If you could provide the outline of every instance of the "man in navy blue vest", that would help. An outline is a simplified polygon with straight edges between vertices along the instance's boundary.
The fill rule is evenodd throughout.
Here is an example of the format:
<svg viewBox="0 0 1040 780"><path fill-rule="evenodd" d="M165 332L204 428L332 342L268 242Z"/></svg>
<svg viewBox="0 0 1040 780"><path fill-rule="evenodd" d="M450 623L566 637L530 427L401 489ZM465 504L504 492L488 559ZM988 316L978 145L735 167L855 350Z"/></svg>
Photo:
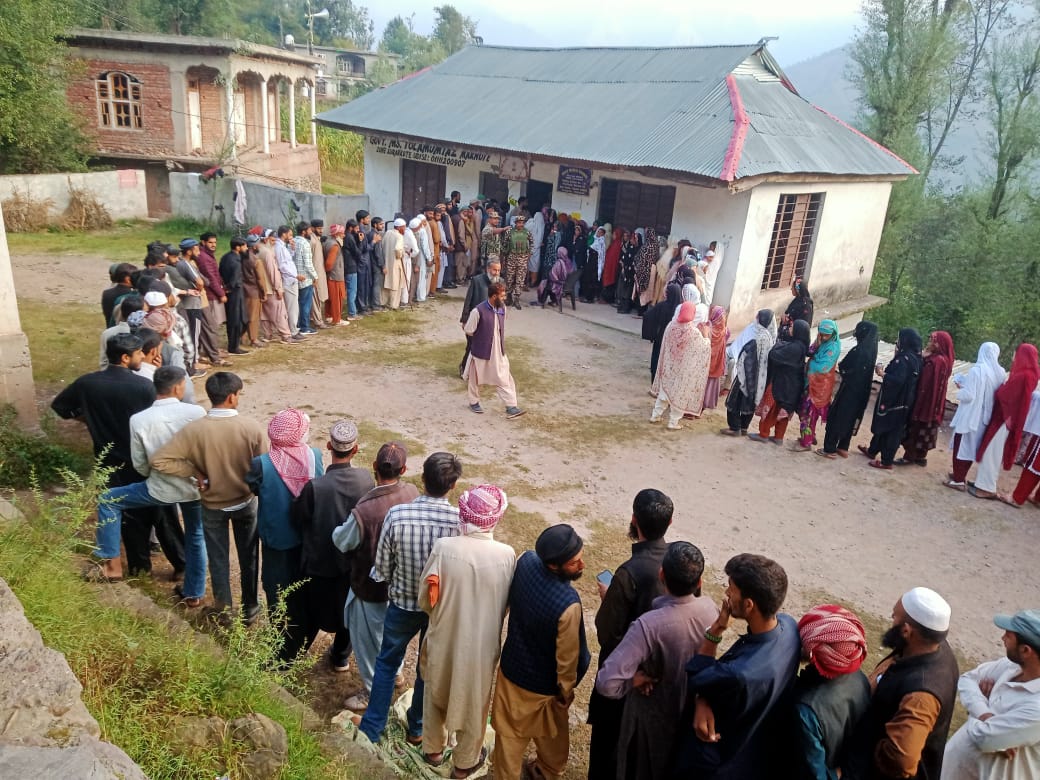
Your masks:
<svg viewBox="0 0 1040 780"><path fill-rule="evenodd" d="M508 631L501 658L492 713L492 724L496 732L494 759L495 777L501 780L518 780L525 769L529 776L550 778L561 776L566 766L569 750L569 709L576 687L589 667L590 655L586 642L580 597L571 583L580 578L584 569L582 540L570 525L560 524L548 528L538 537L534 552L528 551L518 559L508 599L509 615ZM538 754L523 765L522 758L526 747L533 738Z"/></svg>

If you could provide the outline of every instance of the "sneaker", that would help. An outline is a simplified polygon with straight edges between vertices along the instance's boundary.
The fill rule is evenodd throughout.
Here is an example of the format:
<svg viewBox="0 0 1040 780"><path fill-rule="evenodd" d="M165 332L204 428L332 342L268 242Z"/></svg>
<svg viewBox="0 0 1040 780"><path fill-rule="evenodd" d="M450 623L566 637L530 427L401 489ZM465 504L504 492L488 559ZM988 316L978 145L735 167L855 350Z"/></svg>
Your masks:
<svg viewBox="0 0 1040 780"><path fill-rule="evenodd" d="M471 411L478 414L483 414L484 411L479 403L475 403L468 406Z"/></svg>
<svg viewBox="0 0 1040 780"><path fill-rule="evenodd" d="M369 701L368 696L362 693L353 695L346 699L343 706L347 709L356 712L363 712L367 709Z"/></svg>
<svg viewBox="0 0 1040 780"><path fill-rule="evenodd" d="M334 324L337 326L346 326L350 325L350 322L346 320L342 320Z"/></svg>
<svg viewBox="0 0 1040 780"><path fill-rule="evenodd" d="M312 329L308 328L309 329L301 329L300 333L307 336L317 334L317 330Z"/></svg>
<svg viewBox="0 0 1040 780"><path fill-rule="evenodd" d="M757 433L750 433L746 436L749 440L761 443L765 443L771 440L767 437L764 437Z"/></svg>
<svg viewBox="0 0 1040 780"><path fill-rule="evenodd" d="M339 659L335 659L330 654L329 659L330 665L334 672L339 673L346 673L349 669L349 661L347 658Z"/></svg>
<svg viewBox="0 0 1040 780"><path fill-rule="evenodd" d="M191 376L194 378L205 376L207 372L205 369L197 369L191 372Z"/></svg>
<svg viewBox="0 0 1040 780"><path fill-rule="evenodd" d="M291 337L291 341L295 343L302 342L306 340L306 335L302 333L298 333L298 334Z"/></svg>
<svg viewBox="0 0 1040 780"><path fill-rule="evenodd" d="M507 417L510 419L514 419L524 415L526 412L518 407L507 407L506 410Z"/></svg>

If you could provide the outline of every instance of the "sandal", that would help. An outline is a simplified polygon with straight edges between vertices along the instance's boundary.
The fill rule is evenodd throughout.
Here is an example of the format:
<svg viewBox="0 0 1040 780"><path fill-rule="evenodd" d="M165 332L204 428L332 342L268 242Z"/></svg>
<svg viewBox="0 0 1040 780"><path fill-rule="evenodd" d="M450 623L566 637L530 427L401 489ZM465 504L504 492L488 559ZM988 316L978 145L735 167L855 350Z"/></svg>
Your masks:
<svg viewBox="0 0 1040 780"><path fill-rule="evenodd" d="M965 483L961 482L955 482L952 478L943 482L942 484L947 487L960 492L966 492L966 487Z"/></svg>
<svg viewBox="0 0 1040 780"><path fill-rule="evenodd" d="M475 765L469 768L465 768L455 767L452 773L451 777L457 780L464 780L472 775L482 768L486 762L488 757L488 752L487 747L482 747L478 761Z"/></svg>
<svg viewBox="0 0 1040 780"><path fill-rule="evenodd" d="M869 461L868 465L875 468L883 470L893 470L894 467L890 464L886 465L877 459Z"/></svg>
<svg viewBox="0 0 1040 780"><path fill-rule="evenodd" d="M975 484L969 482L967 489L968 493L974 497L983 500L998 500L997 494L978 489Z"/></svg>
<svg viewBox="0 0 1040 780"><path fill-rule="evenodd" d="M445 761L445 755L443 751L431 754L422 752L423 761L428 765L432 767L439 767L443 765ZM408 738L409 744L411 744L411 738Z"/></svg>
<svg viewBox="0 0 1040 780"><path fill-rule="evenodd" d="M837 459L838 456L837 453L829 453L821 448L815 450L815 453L820 456L829 459Z"/></svg>
<svg viewBox="0 0 1040 780"><path fill-rule="evenodd" d="M864 445L858 445L857 448L861 453L869 458L873 459L873 455L870 451L868 446Z"/></svg>
<svg viewBox="0 0 1040 780"><path fill-rule="evenodd" d="M1022 506L1014 501L1014 499L1009 495L998 494L997 497L1001 502L1006 504L1011 507L1018 509Z"/></svg>
<svg viewBox="0 0 1040 780"><path fill-rule="evenodd" d="M118 576L114 577L105 574L101 566L95 564L82 572L81 576L82 580L88 583L99 584L110 584L124 581L124 576Z"/></svg>

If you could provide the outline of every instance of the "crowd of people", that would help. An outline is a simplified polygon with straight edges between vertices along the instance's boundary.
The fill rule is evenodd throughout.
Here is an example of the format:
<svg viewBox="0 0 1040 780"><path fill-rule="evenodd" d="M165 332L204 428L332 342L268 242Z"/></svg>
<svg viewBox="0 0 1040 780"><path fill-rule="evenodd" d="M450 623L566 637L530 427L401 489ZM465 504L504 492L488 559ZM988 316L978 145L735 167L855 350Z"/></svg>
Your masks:
<svg viewBox="0 0 1040 780"><path fill-rule="evenodd" d="M479 385L494 385L510 419L522 415L505 351L505 314L526 288L540 286L538 300L559 299L568 284L586 301L610 299L643 317L644 336L654 342L651 365L654 422L668 415L670 429L724 402L728 435L780 445L793 414L799 415L797 451L811 451L823 423L822 457L847 457L877 375L881 380L869 444L859 447L877 469L926 463L942 419L954 354L949 334L901 331L894 360L877 364L877 327L862 321L844 358L836 323L824 319L812 340L813 302L803 278L793 281L791 305L780 319L767 309L732 339L723 307L711 304L717 248L702 257L687 241L660 249L652 229L629 234L540 212L529 219L521 202L506 216L478 203L460 209L456 194L415 218L395 217L388 232L364 211L323 239L321 220L276 229L254 228L216 262L216 236L150 245L143 269L116 264L103 299L102 369L71 382L51 403L59 417L83 419L110 479L99 501L95 561L84 577L100 584L124 579L121 540L130 576L150 572L153 534L172 566L184 608L203 608L209 581L215 618L253 623L262 615L260 592L283 637L278 664L292 664L324 631L332 636L327 663L338 673L355 666L362 686L345 701L359 733L375 744L383 739L409 644L418 635L420 648L405 736L426 763L465 779L492 761L496 778L558 778L570 759L571 708L577 687L593 667L581 597L572 584L584 574L583 539L567 524L548 526L527 552L494 540L509 503L502 486L479 485L450 500L463 471L458 456L437 451L422 463L421 491L406 480L408 452L401 442L384 442L370 464L355 464L360 438L355 422L339 419L328 430L323 451L310 445L310 418L298 408L282 409L264 424L238 412L243 380L227 370L229 359L278 336L287 345L384 308L394 309L465 282L468 287L460 323L468 341L461 365L472 412L481 413ZM1040 610L997 616L1007 655L961 675L947 640L952 607L934 590L915 586L898 599L881 644L891 652L869 676L863 673L869 642L860 618L842 606L822 603L797 620L781 611L789 585L782 565L761 555L738 554L724 564L728 585L719 604L702 593L704 554L690 541L664 542L675 508L664 492L646 488L634 498L629 529L632 558L597 576L600 600L594 622L599 645L589 712L589 778L1033 778L1040 772ZM999 365L997 345L986 343L959 386L950 487L996 498L996 477L1018 459L1026 464L1010 503L1021 506L1040 483L1040 440L1022 437L1040 370L1035 347L1019 346L1008 377ZM970 717L947 743L957 694ZM230 537L235 537L240 608L234 609ZM193 379L206 373L207 410L195 403ZM746 629L724 653L718 652L734 619ZM493 753L485 747L488 722L494 729ZM972 462L980 463L975 483L966 481Z"/></svg>

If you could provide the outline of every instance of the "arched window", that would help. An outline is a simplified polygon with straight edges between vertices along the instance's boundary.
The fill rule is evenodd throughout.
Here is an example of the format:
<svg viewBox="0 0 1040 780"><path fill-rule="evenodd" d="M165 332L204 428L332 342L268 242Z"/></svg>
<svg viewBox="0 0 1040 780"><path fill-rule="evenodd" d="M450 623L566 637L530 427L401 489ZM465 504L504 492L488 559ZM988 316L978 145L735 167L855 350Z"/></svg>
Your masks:
<svg viewBox="0 0 1040 780"><path fill-rule="evenodd" d="M104 128L136 130L142 128L141 109L140 105L141 95L141 86L139 80L125 73L119 72L105 72L96 79L96 86L99 120L99 125Z"/></svg>

